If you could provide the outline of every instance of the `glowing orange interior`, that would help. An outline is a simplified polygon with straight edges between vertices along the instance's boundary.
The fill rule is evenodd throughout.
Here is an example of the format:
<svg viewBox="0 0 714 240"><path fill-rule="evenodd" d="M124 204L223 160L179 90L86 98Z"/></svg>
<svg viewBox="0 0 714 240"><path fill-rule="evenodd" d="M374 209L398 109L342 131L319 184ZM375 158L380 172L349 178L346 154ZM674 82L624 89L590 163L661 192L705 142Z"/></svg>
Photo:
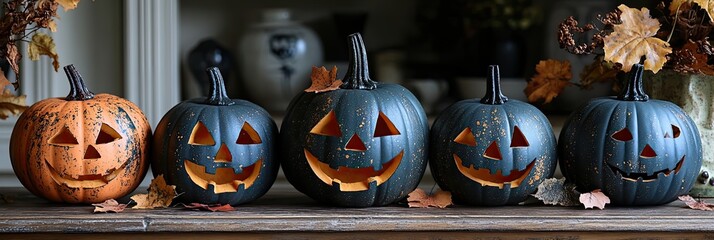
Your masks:
<svg viewBox="0 0 714 240"><path fill-rule="evenodd" d="M80 175L76 178L69 176L61 176L47 161L46 164L49 170L51 178L58 184L64 185L71 188L95 188L100 187L105 185L111 181L123 172L129 162L126 162L118 168L109 170L109 174L105 175L96 174Z"/></svg>
<svg viewBox="0 0 714 240"><path fill-rule="evenodd" d="M505 183L510 183L510 188L517 188L530 173L536 160L534 160L524 169L519 171L514 169L509 174L504 176L499 169L495 174L491 174L489 169L483 168L474 169L474 166L465 167L461 158L457 154L452 154L458 169L463 175L479 183L484 186L489 186L503 188Z"/></svg>
<svg viewBox="0 0 714 240"><path fill-rule="evenodd" d="M325 183L332 186L333 182L339 184L341 191L349 192L358 191L363 191L369 189L370 182L376 181L378 186L385 182L394 174L400 163L404 154L404 151L402 151L388 162L382 165L381 170L376 171L371 167L359 168L339 167L337 170L330 168L329 164L323 163L306 149L304 149L304 153L309 164L313 172Z"/></svg>
<svg viewBox="0 0 714 240"><path fill-rule="evenodd" d="M189 140L189 144L194 145L208 146L212 146L216 144L210 132L203 123L199 121L194 127L190 136Z"/></svg>
<svg viewBox="0 0 714 240"><path fill-rule="evenodd" d="M78 144L76 137L75 137L67 127L68 126L64 126L64 127L48 140L48 143L53 145L62 146L67 146L74 145Z"/></svg>
<svg viewBox="0 0 714 240"><path fill-rule="evenodd" d="M254 129L248 122L245 122L239 134L239 136L236 142L238 144L258 144L262 143L262 141L259 135Z"/></svg>
<svg viewBox="0 0 714 240"><path fill-rule="evenodd" d="M466 127L453 141L457 143L463 144L469 146L477 146L476 142L475 137L469 127Z"/></svg>
<svg viewBox="0 0 714 240"><path fill-rule="evenodd" d="M493 141L485 151L483 155L485 157L494 160L501 160L502 158L502 156L497 143L496 141Z"/></svg>
<svg viewBox="0 0 714 240"><path fill-rule="evenodd" d="M225 144L222 144L217 153L214 160L216 162L232 162L232 155L229 150Z"/></svg>
<svg viewBox="0 0 714 240"><path fill-rule="evenodd" d="M217 168L215 174L210 174L205 172L205 166L199 165L187 160L184 160L184 166L189 176L194 183L203 189L207 189L209 185L214 185L214 193L236 192L238 188L241 184L244 184L244 189L247 189L252 186L260 173L262 166L262 158L254 164L243 168L241 174L235 174L235 170L231 167L221 168Z"/></svg>
<svg viewBox="0 0 714 240"><path fill-rule="evenodd" d="M327 115L320 120L311 130L310 133L319 135L330 136L341 136L342 134L340 130L339 124L336 118L334 111L330 111Z"/></svg>

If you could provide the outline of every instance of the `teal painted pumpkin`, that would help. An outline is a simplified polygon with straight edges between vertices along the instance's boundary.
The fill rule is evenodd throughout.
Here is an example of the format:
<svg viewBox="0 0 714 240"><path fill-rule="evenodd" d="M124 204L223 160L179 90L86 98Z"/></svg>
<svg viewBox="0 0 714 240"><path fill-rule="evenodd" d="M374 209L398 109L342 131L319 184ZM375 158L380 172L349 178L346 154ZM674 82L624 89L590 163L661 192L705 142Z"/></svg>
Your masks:
<svg viewBox="0 0 714 240"><path fill-rule="evenodd" d="M266 110L250 102L227 98L222 77L218 69L214 67L207 70L212 82L209 97L185 101L172 108L162 119L158 125L154 136L153 149L152 169L154 176L163 175L168 184L176 185L176 191L180 193L179 201L212 204L227 204L236 205L254 200L265 194L272 185L277 175L279 164L275 156L277 127Z"/></svg>
<svg viewBox="0 0 714 240"><path fill-rule="evenodd" d="M425 113L415 96L402 86L394 84L381 84L370 79L368 69L366 52L361 35L357 33L349 36L351 55L349 68L340 89L321 93L304 92L295 97L289 107L281 128L282 166L287 179L298 190L316 200L333 205L359 207L387 205L403 198L417 186L426 168L428 125Z"/></svg>
<svg viewBox="0 0 714 240"><path fill-rule="evenodd" d="M527 103L515 100L510 100L501 94L498 66L490 66L490 75L488 79L486 96L481 99L471 99L458 102L444 110L434 122L430 136L430 167L436 181L442 189L450 191L455 201L459 203L474 205L495 205L516 204L525 200L528 196L536 191L539 184L554 173L557 162L556 141L549 121L538 109Z"/></svg>
<svg viewBox="0 0 714 240"><path fill-rule="evenodd" d="M559 153L561 168L568 181L574 182L582 193L599 189L610 198L613 204L622 205L654 205L667 203L688 192L695 182L702 163L702 147L698 129L692 120L677 106L670 102L650 99L644 92L642 86L643 65L637 64L633 68L628 84L620 96L594 99L572 114L564 126L559 139Z"/></svg>

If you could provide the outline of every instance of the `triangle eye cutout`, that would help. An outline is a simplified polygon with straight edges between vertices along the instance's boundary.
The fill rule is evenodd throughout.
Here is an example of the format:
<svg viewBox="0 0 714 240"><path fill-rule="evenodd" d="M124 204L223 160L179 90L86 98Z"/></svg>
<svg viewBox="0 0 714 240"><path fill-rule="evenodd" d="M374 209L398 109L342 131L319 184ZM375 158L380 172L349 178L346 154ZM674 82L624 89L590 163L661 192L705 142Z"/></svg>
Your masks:
<svg viewBox="0 0 714 240"><path fill-rule="evenodd" d="M196 125L195 125L193 129L188 143L191 145L207 146L211 146L215 145L215 142L210 132L206 127L201 121L198 121Z"/></svg>
<svg viewBox="0 0 714 240"><path fill-rule="evenodd" d="M677 138L681 135L681 131L680 128L674 125L671 125L673 134L673 138Z"/></svg>
<svg viewBox="0 0 714 240"><path fill-rule="evenodd" d="M469 146L476 146L477 144L475 138L475 137L472 132L470 127L466 127L453 141L457 143Z"/></svg>
<svg viewBox="0 0 714 240"><path fill-rule="evenodd" d="M524 135L520 129L516 126L514 128L514 132L512 137L512 141L510 147L515 148L524 147L528 147L529 145L529 143Z"/></svg>
<svg viewBox="0 0 714 240"><path fill-rule="evenodd" d="M337 137L342 136L340 129L339 124L336 118L334 111L331 111L324 117L311 129L310 133L319 135L328 136L332 136Z"/></svg>
<svg viewBox="0 0 714 240"><path fill-rule="evenodd" d="M122 138L120 134L110 126L104 123L103 122L96 140L96 144L105 144L113 142Z"/></svg>
<svg viewBox="0 0 714 240"><path fill-rule="evenodd" d="M78 143L77 139L76 138L71 132L68 128L69 127L65 126L51 138L48 141L48 143L53 145L60 146L66 146L77 145Z"/></svg>
<svg viewBox="0 0 714 240"><path fill-rule="evenodd" d="M262 143L260 136L248 122L245 122L239 134L239 136L236 142L238 144L258 144Z"/></svg>
<svg viewBox="0 0 714 240"><path fill-rule="evenodd" d="M483 155L485 157L494 160L502 160L502 155L500 152L498 145L496 141L493 141L485 151Z"/></svg>
<svg viewBox="0 0 714 240"><path fill-rule="evenodd" d="M400 135L400 133L391 121L384 113L380 111L379 116L377 119L376 127L375 128L374 137L379 137L395 135Z"/></svg>
<svg viewBox="0 0 714 240"><path fill-rule="evenodd" d="M626 142L632 140L633 138L632 134L631 133L627 128L624 128L616 132L611 136L614 140Z"/></svg>

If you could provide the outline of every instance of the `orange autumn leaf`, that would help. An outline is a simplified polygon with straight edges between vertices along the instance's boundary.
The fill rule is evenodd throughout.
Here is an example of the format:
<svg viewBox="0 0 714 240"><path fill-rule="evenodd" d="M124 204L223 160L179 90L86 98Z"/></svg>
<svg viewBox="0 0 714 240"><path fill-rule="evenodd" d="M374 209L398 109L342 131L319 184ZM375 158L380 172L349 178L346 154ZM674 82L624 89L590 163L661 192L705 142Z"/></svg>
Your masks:
<svg viewBox="0 0 714 240"><path fill-rule="evenodd" d="M418 188L408 194L407 200L409 208L427 208L431 207L444 208L453 205L452 200L452 196L450 192L441 190L438 191L432 195L428 195L423 189Z"/></svg>
<svg viewBox="0 0 714 240"><path fill-rule="evenodd" d="M688 195L683 195L678 197L678 199L686 204L689 208L697 210L712 211L714 211L714 204L710 204L702 200L696 200L692 197Z"/></svg>
<svg viewBox="0 0 714 240"><path fill-rule="evenodd" d="M562 92L565 87L571 84L570 80L572 77L571 66L569 61L561 61L549 59L540 61L536 66L536 75L529 81L525 91L529 102L535 102L540 100L544 100L544 103L549 103Z"/></svg>
<svg viewBox="0 0 714 240"><path fill-rule="evenodd" d="M656 73L661 69L667 60L666 55L672 53L672 49L667 42L655 37L660 27L659 21L650 16L649 9L643 8L640 10L634 8L630 8L623 4L617 7L622 12L620 16L621 24L614 25L614 31L603 39L604 43L605 60L621 64L623 72L629 72L634 64L640 63L641 58L645 57L644 66L645 70L650 70Z"/></svg>
<svg viewBox="0 0 714 240"><path fill-rule="evenodd" d="M191 210L199 210L215 212L222 212L235 211L236 209L229 204L223 204L225 205L217 204L207 204L195 203L194 203L187 204L182 204L184 207L184 209Z"/></svg>
<svg viewBox="0 0 714 240"><path fill-rule="evenodd" d="M672 15L676 15L679 10L681 10L682 5L689 2L691 0L672 0L672 1L669 6L670 14Z"/></svg>
<svg viewBox="0 0 714 240"><path fill-rule="evenodd" d="M591 88L593 83L604 82L611 82L616 79L616 76L619 70L615 68L613 64L602 60L602 56L596 58L593 62L585 66L580 74L580 81L581 87L587 89Z"/></svg>
<svg viewBox="0 0 714 240"><path fill-rule="evenodd" d="M118 213L123 212L127 205L128 204L119 204L116 200L112 199L109 199L101 203L93 204L92 204L95 208L93 212L94 213Z"/></svg>
<svg viewBox="0 0 714 240"><path fill-rule="evenodd" d="M67 11L75 9L80 1L81 0L57 0L58 3Z"/></svg>
<svg viewBox="0 0 714 240"><path fill-rule="evenodd" d="M699 45L695 42L690 39L687 43L683 45L681 49L675 51L675 54L681 54L686 56L687 61L678 62L674 68L675 71L682 73L699 73L707 75L714 75L714 66L707 64L708 55L704 53L699 50Z"/></svg>
<svg viewBox="0 0 714 240"><path fill-rule="evenodd" d="M310 87L304 90L306 92L312 92L317 93L330 91L337 90L342 85L342 81L336 79L337 73L337 67L335 66L329 71L323 66L318 68L318 67L313 66L312 71L311 80L312 82Z"/></svg>
<svg viewBox="0 0 714 240"><path fill-rule="evenodd" d="M148 189L148 194L136 194L130 198L137 203L133 208L136 209L144 209L165 208L169 206L173 200L177 195L175 191L176 186L172 185L167 185L163 175L159 175L159 176L152 180Z"/></svg>
<svg viewBox="0 0 714 240"><path fill-rule="evenodd" d="M32 37L28 47L28 56L30 60L35 61L39 60L40 55L45 55L49 57L53 60L52 63L55 71L58 71L59 67L59 56L56 51L55 44L52 37L46 34L42 33L35 33Z"/></svg>
<svg viewBox="0 0 714 240"><path fill-rule="evenodd" d="M602 193L600 189L597 189L587 193L580 194L579 201L584 204L585 208L587 209L596 207L600 209L604 209L606 204L610 204L610 199L603 193Z"/></svg>

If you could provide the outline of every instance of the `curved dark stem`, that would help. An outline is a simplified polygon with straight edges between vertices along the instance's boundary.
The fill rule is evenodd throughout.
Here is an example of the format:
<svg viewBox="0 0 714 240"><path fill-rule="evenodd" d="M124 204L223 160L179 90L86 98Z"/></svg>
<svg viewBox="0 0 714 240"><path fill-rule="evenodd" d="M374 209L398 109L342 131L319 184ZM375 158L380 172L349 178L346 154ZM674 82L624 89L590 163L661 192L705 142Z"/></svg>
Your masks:
<svg viewBox="0 0 714 240"><path fill-rule="evenodd" d="M350 53L349 58L349 67L343 81L341 88L346 89L364 89L368 90L375 89L377 86L376 82L370 79L368 65L367 54L362 37L359 33L354 33L348 36L350 41L349 50Z"/></svg>
<svg viewBox="0 0 714 240"><path fill-rule="evenodd" d="M479 101L484 104L497 105L503 104L508 101L508 98L502 94L501 90L500 81L500 74L498 65L489 65L489 71L487 81L487 87L485 96Z"/></svg>
<svg viewBox="0 0 714 240"><path fill-rule="evenodd" d="M638 63L638 64L633 65L630 75L629 79L626 86L618 97L619 100L630 101L646 101L650 98L644 91L642 81L643 69L643 65Z"/></svg>
<svg viewBox="0 0 714 240"><path fill-rule="evenodd" d="M95 95L94 93L88 90L81 76L74 66L71 64L63 68L66 74L70 84L70 92L65 99L68 101L79 101L93 99Z"/></svg>
<svg viewBox="0 0 714 240"><path fill-rule="evenodd" d="M214 67L209 67L206 71L211 81L208 98L206 99L206 103L214 105L226 106L227 105L233 105L234 103L227 95L224 84L224 81L219 69L220 68Z"/></svg>

